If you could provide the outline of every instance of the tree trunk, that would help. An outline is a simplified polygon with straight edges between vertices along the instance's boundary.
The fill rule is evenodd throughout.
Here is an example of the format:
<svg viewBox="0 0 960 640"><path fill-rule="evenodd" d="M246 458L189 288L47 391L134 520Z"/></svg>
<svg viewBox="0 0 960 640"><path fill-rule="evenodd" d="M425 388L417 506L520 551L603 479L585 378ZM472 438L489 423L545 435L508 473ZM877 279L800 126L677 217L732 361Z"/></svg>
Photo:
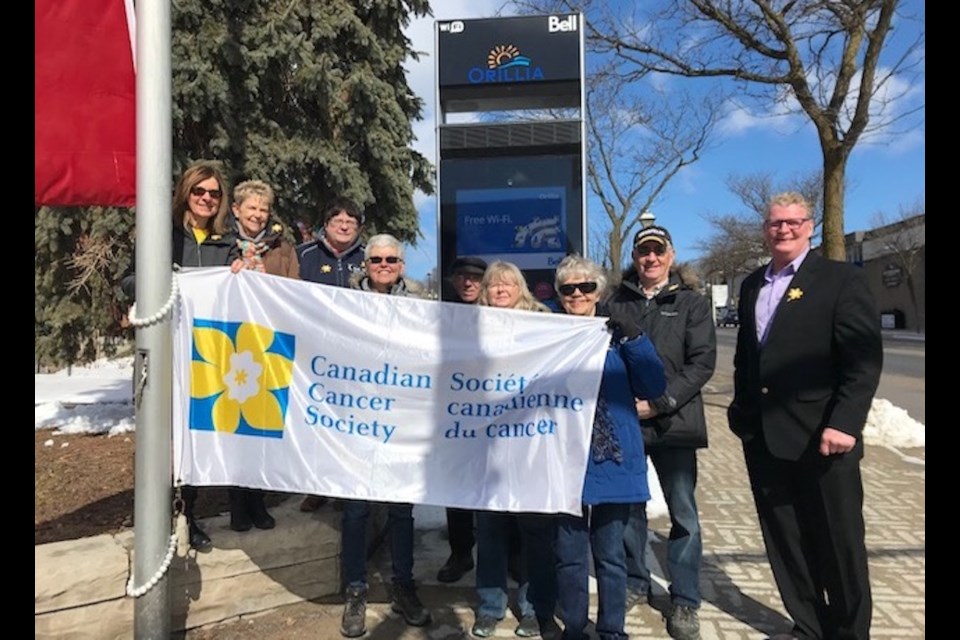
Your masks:
<svg viewBox="0 0 960 640"><path fill-rule="evenodd" d="M845 172L847 156L842 148L831 149L821 140L824 161L823 190L822 252L824 257L838 261L846 261L846 255L844 225Z"/></svg>
<svg viewBox="0 0 960 640"><path fill-rule="evenodd" d="M611 269L614 273L618 273L623 270L622 257L622 226L618 221L614 221L609 232L609 253Z"/></svg>

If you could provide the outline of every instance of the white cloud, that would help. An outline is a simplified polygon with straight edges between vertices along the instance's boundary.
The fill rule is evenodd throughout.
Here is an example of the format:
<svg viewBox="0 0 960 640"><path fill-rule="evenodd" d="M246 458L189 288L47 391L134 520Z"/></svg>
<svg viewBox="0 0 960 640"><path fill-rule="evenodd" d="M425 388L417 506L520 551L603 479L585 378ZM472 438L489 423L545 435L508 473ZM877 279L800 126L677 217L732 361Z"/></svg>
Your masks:
<svg viewBox="0 0 960 640"><path fill-rule="evenodd" d="M723 107L725 114L718 127L718 131L721 136L738 136L761 131L767 131L782 135L790 135L807 124L806 117L796 112L796 102L791 98L786 101L777 101L766 110L755 110L741 104L735 100L728 100Z"/></svg>

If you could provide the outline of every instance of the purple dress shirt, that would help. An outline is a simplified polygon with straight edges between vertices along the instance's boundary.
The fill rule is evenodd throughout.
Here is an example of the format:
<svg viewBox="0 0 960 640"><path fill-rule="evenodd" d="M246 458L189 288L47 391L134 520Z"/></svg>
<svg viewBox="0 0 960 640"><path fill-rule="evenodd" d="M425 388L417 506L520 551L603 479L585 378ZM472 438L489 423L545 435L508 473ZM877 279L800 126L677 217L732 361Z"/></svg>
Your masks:
<svg viewBox="0 0 960 640"><path fill-rule="evenodd" d="M794 276L810 250L809 245L803 253L775 274L772 273L773 265L772 260L768 265L764 273L764 282L758 294L755 309L755 320L758 343L763 346L778 306L790 285Z"/></svg>

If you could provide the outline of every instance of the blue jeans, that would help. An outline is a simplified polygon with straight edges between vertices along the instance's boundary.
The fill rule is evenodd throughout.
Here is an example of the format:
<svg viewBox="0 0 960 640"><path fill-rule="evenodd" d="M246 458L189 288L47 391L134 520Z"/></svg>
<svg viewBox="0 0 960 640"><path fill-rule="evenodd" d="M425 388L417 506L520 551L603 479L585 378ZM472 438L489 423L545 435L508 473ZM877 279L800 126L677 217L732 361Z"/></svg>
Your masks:
<svg viewBox="0 0 960 640"><path fill-rule="evenodd" d="M657 448L648 452L661 484L671 520L671 526L668 543L667 569L671 583L670 588L671 601L675 604L696 607L701 605L699 581L703 550L701 530L695 496L697 477L696 448ZM624 540L627 557L628 588L646 593L650 590L650 573L645 564L645 551L648 527L645 504L633 505Z"/></svg>
<svg viewBox="0 0 960 640"><path fill-rule="evenodd" d="M348 501L344 503L342 526L341 557L344 578L348 587L367 587L366 560L366 532L371 503L364 501ZM387 533L390 543L393 577L393 584L411 585L413 581L413 552L414 530L412 510L412 504L389 504Z"/></svg>
<svg viewBox="0 0 960 640"><path fill-rule="evenodd" d="M585 631L588 623L589 601L589 556L592 551L596 574L599 601L596 624L598 640L624 640L628 638L624 630L627 575L625 551L623 541L631 504L603 504L584 508L583 517L564 515L559 516L556 548L559 615L564 625L563 640L588 640Z"/></svg>
<svg viewBox="0 0 960 640"><path fill-rule="evenodd" d="M557 597L554 548L556 533L556 516L536 514L519 514L485 511L477 511L477 552L476 583L479 600L478 616L490 616L499 620L504 617L507 606L507 582L510 530L514 517L520 528L524 575L518 591L518 606L521 617L535 613L539 619L552 619Z"/></svg>

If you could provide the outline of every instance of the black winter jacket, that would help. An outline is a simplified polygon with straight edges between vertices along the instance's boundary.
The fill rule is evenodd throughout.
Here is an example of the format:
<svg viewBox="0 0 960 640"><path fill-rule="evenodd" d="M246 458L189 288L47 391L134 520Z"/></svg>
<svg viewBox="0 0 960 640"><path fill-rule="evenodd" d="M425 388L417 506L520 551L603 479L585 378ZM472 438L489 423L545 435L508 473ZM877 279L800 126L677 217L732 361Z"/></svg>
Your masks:
<svg viewBox="0 0 960 640"><path fill-rule="evenodd" d="M181 226L173 228L171 250L172 262L181 267L199 267L230 266L235 259L240 257L236 234L232 231L222 234L212 233L208 235L202 243L197 243L191 229ZM135 274L132 268L129 273L121 279L121 288L123 293L131 299L135 299Z"/></svg>
<svg viewBox="0 0 960 640"><path fill-rule="evenodd" d="M611 317L615 318L623 314L638 318L643 330L653 343L664 365L667 382L667 393L675 402L675 408L658 407L659 415L652 419L640 421L647 449L659 447L703 448L708 445L706 423L701 389L713 375L716 361L716 336L710 300L683 283L678 273L671 273L668 284L650 301L644 296L635 270L630 269L607 304Z"/></svg>

